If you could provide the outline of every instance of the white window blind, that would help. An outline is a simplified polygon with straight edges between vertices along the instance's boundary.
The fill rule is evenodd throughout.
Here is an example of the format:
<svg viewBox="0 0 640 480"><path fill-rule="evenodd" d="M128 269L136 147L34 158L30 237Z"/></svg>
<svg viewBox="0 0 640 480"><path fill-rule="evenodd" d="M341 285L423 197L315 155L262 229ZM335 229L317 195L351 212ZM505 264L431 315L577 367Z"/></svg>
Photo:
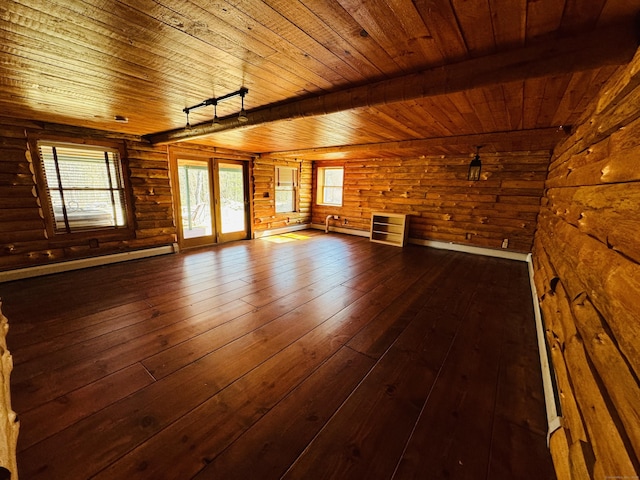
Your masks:
<svg viewBox="0 0 640 480"><path fill-rule="evenodd" d="M317 203L323 205L342 206L343 198L344 167L319 167L317 173L317 178L318 182L317 187Z"/></svg>
<svg viewBox="0 0 640 480"><path fill-rule="evenodd" d="M55 233L71 233L84 230L125 227L127 219L124 187L118 150L103 147L50 142L39 142L38 146L48 193Z"/></svg>
<svg viewBox="0 0 640 480"><path fill-rule="evenodd" d="M284 213L296 211L296 194L298 170L296 168L288 167L276 166L275 172L276 176L275 202L276 206L276 213Z"/></svg>

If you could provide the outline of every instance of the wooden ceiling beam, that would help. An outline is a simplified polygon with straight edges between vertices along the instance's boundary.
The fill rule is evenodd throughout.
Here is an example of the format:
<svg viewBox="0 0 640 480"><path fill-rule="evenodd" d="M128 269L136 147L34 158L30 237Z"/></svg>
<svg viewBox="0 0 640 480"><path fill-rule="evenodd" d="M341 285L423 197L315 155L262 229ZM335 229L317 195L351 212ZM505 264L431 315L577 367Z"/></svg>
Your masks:
<svg viewBox="0 0 640 480"><path fill-rule="evenodd" d="M552 150L559 140L566 138L572 129L568 127L559 128L555 127L502 132L498 132L419 139L399 141L329 147L322 147L288 151L272 152L259 155L263 158L271 158L286 159L290 158L307 159L319 159L341 155L347 155L375 151L396 152L400 155L402 151L411 150L418 150L430 155L430 150L440 148L444 146L468 146L472 154L476 146L486 146L498 152L502 151L498 145L509 145L504 151L534 150ZM513 145L522 145L523 147L513 150Z"/></svg>
<svg viewBox="0 0 640 480"><path fill-rule="evenodd" d="M249 121L241 124L235 116L222 119L218 125L208 122L192 126L148 135L144 137L153 144L164 144L197 139L221 131L247 126L264 124L276 121L329 114L347 110L411 100L534 78L565 74L597 68L607 65L623 65L631 60L638 47L638 33L635 23L627 23L571 37L550 39L530 46L429 69L425 71L337 91L247 111Z"/></svg>

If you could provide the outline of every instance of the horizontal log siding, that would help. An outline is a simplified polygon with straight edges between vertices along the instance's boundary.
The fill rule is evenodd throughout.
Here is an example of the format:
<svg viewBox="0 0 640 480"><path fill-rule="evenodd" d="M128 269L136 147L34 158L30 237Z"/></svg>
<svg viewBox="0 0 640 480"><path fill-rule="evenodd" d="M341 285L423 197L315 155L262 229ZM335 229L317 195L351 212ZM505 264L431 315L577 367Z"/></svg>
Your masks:
<svg viewBox="0 0 640 480"><path fill-rule="evenodd" d="M342 207L313 206L313 223L324 223L327 214L341 215L341 226L368 231L372 212L378 211L409 214L410 218L410 238L451 242L500 249L504 238L508 239L508 249L527 252L531 250L538 212L551 152L519 152L507 154L481 154L482 164L481 181L473 182L466 180L471 156L377 159L345 162L344 202Z"/></svg>
<svg viewBox="0 0 640 480"><path fill-rule="evenodd" d="M176 241L166 147L154 147L129 137L123 139L127 151L135 221L135 235L132 239L113 241L101 241L97 248L90 248L87 240L50 241L47 235L43 212L38 198L32 156L28 146L27 135L43 131L43 125L33 122L0 118L0 271L61 261L102 255L170 244ZM52 129L52 125L46 125L46 133L68 137L106 139L113 140L118 138L114 135L73 127L60 126Z"/></svg>
<svg viewBox="0 0 640 480"><path fill-rule="evenodd" d="M640 51L629 66L619 72L604 87L599 98L572 135L556 148L551 163L533 251L534 277L546 323L546 333L551 349L563 413L562 429L553 433L550 444L559 480L594 478L636 478L640 470L640 312L640 172L637 165L640 152Z"/></svg>
<svg viewBox="0 0 640 480"><path fill-rule="evenodd" d="M253 212L254 232L260 232L300 224L306 224L310 222L311 214L311 191L312 169L310 161L290 161L256 157L252 163L253 197ZM298 194L298 207L296 212L280 213L275 213L275 189L276 185L275 172L275 166L283 166L297 168L299 177Z"/></svg>

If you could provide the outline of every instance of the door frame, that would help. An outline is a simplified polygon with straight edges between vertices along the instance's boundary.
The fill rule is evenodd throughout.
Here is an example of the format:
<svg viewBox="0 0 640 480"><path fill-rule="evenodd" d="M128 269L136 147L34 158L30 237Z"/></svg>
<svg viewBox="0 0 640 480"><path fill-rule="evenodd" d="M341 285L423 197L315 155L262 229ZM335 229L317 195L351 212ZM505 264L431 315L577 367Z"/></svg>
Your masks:
<svg viewBox="0 0 640 480"><path fill-rule="evenodd" d="M174 221L177 232L180 249L185 249L217 244L236 240L252 238L252 227L251 223L252 211L250 199L251 181L248 161L232 159L210 155L205 152L200 152L184 149L169 147L169 164L171 187L172 204L174 211ZM182 222L178 168L178 160L188 160L202 162L206 162L209 168L209 175L212 212L213 231L212 235L188 239L184 238ZM244 181L245 223L245 231L226 234L220 234L221 217L218 167L220 163L242 164Z"/></svg>
<svg viewBox="0 0 640 480"><path fill-rule="evenodd" d="M215 186L219 187L219 172L221 164L226 164L239 165L242 167L243 181L243 190L244 196L243 201L244 205L245 227L244 231L225 233L221 233L222 221L222 216L220 196L220 188L214 189L216 225L221 227L216 229L216 236L218 243L222 243L250 238L251 233L250 224L249 178L249 174L247 162L239 160L221 158L214 158L214 176Z"/></svg>

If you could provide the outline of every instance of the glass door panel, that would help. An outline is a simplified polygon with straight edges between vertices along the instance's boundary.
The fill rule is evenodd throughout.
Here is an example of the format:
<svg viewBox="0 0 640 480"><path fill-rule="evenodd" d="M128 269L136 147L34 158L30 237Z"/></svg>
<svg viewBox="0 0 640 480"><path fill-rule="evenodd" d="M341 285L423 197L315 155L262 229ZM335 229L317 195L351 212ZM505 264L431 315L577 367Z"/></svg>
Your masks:
<svg viewBox="0 0 640 480"><path fill-rule="evenodd" d="M180 210L181 238L187 246L214 241L214 227L212 211L211 167L208 161L177 159L178 184L180 204ZM193 239L200 239L200 241L190 241Z"/></svg>
<svg viewBox="0 0 640 480"><path fill-rule="evenodd" d="M245 185L245 166L242 162L218 161L218 186L220 213L220 241L226 241L247 238L247 197Z"/></svg>
<svg viewBox="0 0 640 480"><path fill-rule="evenodd" d="M174 188L174 205L179 241L181 248L187 248L249 238L249 222L248 217L249 205L247 179L247 163L233 160L218 159L170 150L172 183L178 188Z"/></svg>

